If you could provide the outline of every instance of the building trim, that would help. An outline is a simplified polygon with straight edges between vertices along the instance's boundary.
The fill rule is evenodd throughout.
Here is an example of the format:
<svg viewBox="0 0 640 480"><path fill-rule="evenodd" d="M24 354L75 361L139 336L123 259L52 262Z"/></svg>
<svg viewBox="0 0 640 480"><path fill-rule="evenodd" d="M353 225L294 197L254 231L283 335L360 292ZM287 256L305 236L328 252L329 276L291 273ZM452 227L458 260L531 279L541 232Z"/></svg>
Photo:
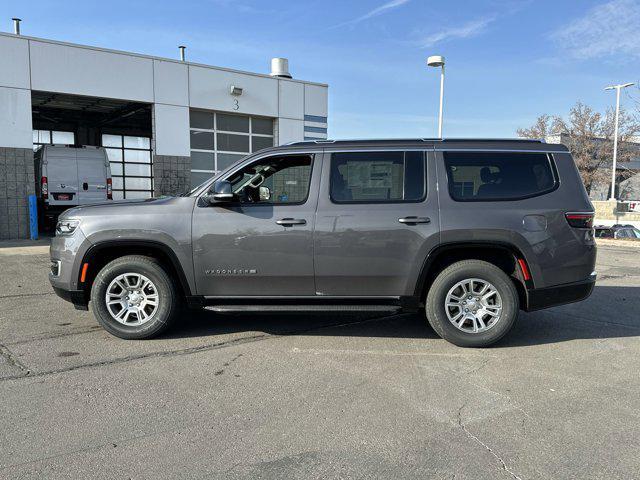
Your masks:
<svg viewBox="0 0 640 480"><path fill-rule="evenodd" d="M148 55L125 51L72 43L22 35L17 35L5 32L0 32L0 36L14 38L24 39L28 41L33 41L75 48L85 49L108 53L137 57L144 59L164 61L190 66L200 67L232 73L247 75L264 78L279 80L279 78L270 75L210 65L186 61L185 62L175 59L163 57ZM292 78L285 81L328 87L328 84Z"/></svg>

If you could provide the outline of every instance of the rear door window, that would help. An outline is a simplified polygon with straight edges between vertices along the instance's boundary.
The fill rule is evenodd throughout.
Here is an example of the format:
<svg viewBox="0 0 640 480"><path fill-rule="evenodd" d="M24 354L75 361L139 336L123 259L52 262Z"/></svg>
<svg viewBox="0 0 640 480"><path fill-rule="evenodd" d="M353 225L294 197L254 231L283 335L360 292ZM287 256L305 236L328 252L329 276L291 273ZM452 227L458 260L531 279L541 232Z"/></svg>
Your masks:
<svg viewBox="0 0 640 480"><path fill-rule="evenodd" d="M448 178L449 191L452 198L457 201L471 201L516 200L540 195L554 190L557 186L557 176L550 156L544 153L494 152L444 152L444 160Z"/></svg>
<svg viewBox="0 0 640 480"><path fill-rule="evenodd" d="M420 151L381 151L379 152L355 152L333 153L331 160L331 169L330 190L331 200L335 203L383 203L416 202L424 200L426 192L426 182L424 153Z"/></svg>

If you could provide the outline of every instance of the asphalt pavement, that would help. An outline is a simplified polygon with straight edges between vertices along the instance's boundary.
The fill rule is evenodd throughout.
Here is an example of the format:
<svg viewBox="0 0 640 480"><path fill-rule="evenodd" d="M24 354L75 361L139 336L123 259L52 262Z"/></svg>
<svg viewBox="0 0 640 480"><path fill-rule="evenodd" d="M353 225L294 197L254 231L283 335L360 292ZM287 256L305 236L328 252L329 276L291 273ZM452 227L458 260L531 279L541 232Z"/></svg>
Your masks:
<svg viewBox="0 0 640 480"><path fill-rule="evenodd" d="M421 315L374 316L362 314L284 315L188 313L170 333L153 341L125 341L111 336L101 329L89 312L80 312L54 295L47 281L48 256L43 249L0 250L0 478L142 478L307 479L323 478L552 479L640 479L640 248L600 247L597 286L588 301L533 313L522 313L513 331L492 349L460 349L436 337Z"/></svg>

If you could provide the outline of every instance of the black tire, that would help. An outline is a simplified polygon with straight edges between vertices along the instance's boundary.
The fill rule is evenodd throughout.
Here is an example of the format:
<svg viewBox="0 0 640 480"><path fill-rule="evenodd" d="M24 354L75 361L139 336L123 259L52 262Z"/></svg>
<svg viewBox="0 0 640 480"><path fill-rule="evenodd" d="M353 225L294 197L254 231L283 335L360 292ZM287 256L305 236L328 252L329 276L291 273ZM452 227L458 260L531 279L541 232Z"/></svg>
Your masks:
<svg viewBox="0 0 640 480"><path fill-rule="evenodd" d="M152 258L139 255L130 255L115 259L102 268L95 278L91 291L91 304L94 315L103 328L113 335L125 339L148 339L156 336L167 330L175 320L179 309L179 298L177 288L160 263ZM141 325L124 325L113 318L107 308L105 297L107 289L112 281L118 276L127 273L141 274L148 278L154 285L158 295L158 305L151 318Z"/></svg>
<svg viewBox="0 0 640 480"><path fill-rule="evenodd" d="M519 299L517 291L510 277L493 264L479 260L465 260L453 264L445 269L437 276L427 294L426 311L428 322L440 337L460 347L486 347L500 340L513 326L517 318L519 309ZM460 330L449 321L445 309L445 300L450 289L463 280L476 278L490 282L497 290L502 300L502 312L495 325L483 332L475 333L468 333Z"/></svg>

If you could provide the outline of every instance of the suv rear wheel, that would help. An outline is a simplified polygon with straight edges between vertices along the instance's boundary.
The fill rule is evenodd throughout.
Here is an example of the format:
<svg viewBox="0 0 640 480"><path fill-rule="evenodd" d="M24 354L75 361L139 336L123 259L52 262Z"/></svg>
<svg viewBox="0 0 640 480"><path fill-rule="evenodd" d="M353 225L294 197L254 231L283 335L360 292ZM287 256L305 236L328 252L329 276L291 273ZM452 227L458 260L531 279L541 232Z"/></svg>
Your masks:
<svg viewBox="0 0 640 480"><path fill-rule="evenodd" d="M118 258L109 263L99 272L94 281L91 292L92 311L100 324L111 334L124 339L144 339L157 336L168 328L176 317L178 299L177 292L174 284L159 262L150 257L131 255Z"/></svg>
<svg viewBox="0 0 640 480"><path fill-rule="evenodd" d="M426 312L429 323L440 337L458 346L465 347L486 347L499 340L512 328L518 315L519 303L517 291L511 279L501 270L493 264L478 260L465 260L450 265L437 276L427 295Z"/></svg>

